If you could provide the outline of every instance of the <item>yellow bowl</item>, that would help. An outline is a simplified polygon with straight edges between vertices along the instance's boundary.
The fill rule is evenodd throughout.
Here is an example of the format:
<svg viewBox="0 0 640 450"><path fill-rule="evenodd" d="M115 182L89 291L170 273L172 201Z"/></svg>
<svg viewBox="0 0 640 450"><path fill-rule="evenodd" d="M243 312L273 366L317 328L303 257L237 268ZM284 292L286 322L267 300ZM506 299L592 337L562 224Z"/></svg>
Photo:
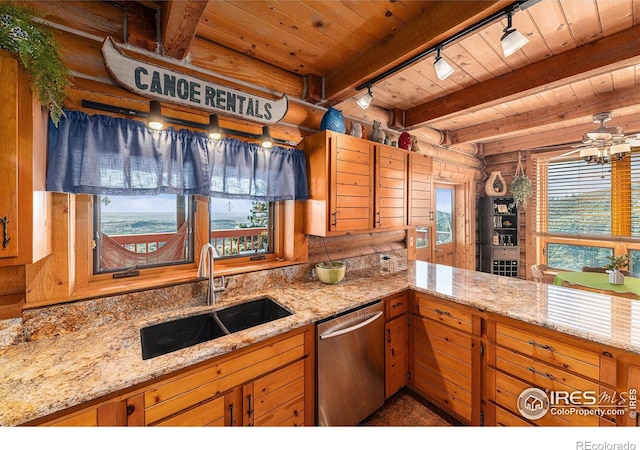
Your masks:
<svg viewBox="0 0 640 450"><path fill-rule="evenodd" d="M317 275L320 281L326 284L335 284L341 281L344 277L346 269L344 262L339 261L335 261L331 263L326 262L322 263L319 263L315 265Z"/></svg>

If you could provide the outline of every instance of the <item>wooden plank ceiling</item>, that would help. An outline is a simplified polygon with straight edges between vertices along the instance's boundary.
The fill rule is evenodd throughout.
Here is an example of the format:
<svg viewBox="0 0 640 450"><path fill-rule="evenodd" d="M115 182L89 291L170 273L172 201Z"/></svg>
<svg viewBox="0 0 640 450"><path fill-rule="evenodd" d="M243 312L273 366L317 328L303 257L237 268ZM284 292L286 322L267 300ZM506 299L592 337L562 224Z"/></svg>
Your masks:
<svg viewBox="0 0 640 450"><path fill-rule="evenodd" d="M502 18L444 47L442 54L456 71L443 82L435 76L433 53L404 69L373 84L373 110L396 112L395 123L420 136L433 135L433 129L441 131L454 145L481 144L485 155L575 142L588 130L595 128L591 118L594 113L612 110L614 119L607 125L624 127L626 133L640 132L639 95L636 91L640 64L640 0L540 0L515 11L512 24L530 40L522 50L505 59L499 42L508 21ZM356 101L365 91L356 92L356 87L413 56L433 47L463 29L512 4L506 0L466 1L361 0L303 1L297 0L263 1L218 0L204 1L173 0L165 2L135 2L139 6L158 11L161 18L162 46L165 55L180 59L190 57L196 47L201 55L205 45L225 48L309 80L323 80L324 96L319 105L334 105L352 119L368 121L370 116L356 105ZM44 2L50 15L47 20L80 29L84 28L80 4L93 3L94 14L106 14L104 4L115 4L125 7L133 2Z"/></svg>

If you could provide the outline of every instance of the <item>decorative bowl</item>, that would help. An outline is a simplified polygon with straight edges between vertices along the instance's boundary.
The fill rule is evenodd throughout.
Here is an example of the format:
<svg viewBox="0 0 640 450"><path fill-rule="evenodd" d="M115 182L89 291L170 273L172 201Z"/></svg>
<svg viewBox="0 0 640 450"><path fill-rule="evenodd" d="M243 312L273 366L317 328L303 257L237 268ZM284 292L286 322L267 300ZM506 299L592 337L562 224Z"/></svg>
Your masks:
<svg viewBox="0 0 640 450"><path fill-rule="evenodd" d="M341 281L344 277L346 269L344 262L340 261L334 261L330 263L328 262L319 263L315 265L317 276L320 281L326 284L335 284Z"/></svg>

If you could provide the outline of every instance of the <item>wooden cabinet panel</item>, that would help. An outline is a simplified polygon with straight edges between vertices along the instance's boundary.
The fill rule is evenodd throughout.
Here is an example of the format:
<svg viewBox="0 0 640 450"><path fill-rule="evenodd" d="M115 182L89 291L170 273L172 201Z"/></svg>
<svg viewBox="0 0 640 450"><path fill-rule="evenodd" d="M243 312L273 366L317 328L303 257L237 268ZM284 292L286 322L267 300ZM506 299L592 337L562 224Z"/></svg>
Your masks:
<svg viewBox="0 0 640 450"><path fill-rule="evenodd" d="M384 298L385 308L385 317L387 321L399 315L406 314L408 311L408 294L406 291Z"/></svg>
<svg viewBox="0 0 640 450"><path fill-rule="evenodd" d="M255 397L255 409L254 426L275 426L280 425L284 422L290 422L291 417L299 418L304 424L304 390L305 386L304 371L304 361L299 361L253 382L253 393Z"/></svg>
<svg viewBox="0 0 640 450"><path fill-rule="evenodd" d="M186 410L169 418L156 423L155 426L223 426L225 414L225 397L221 396Z"/></svg>
<svg viewBox="0 0 640 450"><path fill-rule="evenodd" d="M72 415L50 423L44 425L48 426L63 427L94 427L98 425L98 418L97 409L94 409L77 414Z"/></svg>
<svg viewBox="0 0 640 450"><path fill-rule="evenodd" d="M408 322L408 315L404 314L389 321L385 324L385 398L388 398L407 384L408 378L408 366L409 362L408 353L408 335L409 331Z"/></svg>
<svg viewBox="0 0 640 450"><path fill-rule="evenodd" d="M422 154L416 153L410 153L409 158L408 183L409 187L408 192L409 196L408 203L408 225L413 226L425 226L431 223L432 199L431 176L432 178L432 158Z"/></svg>
<svg viewBox="0 0 640 450"><path fill-rule="evenodd" d="M496 327L496 343L500 345L530 356L565 370L572 371L593 379L598 380L600 376L600 354L564 343L560 341L541 335L532 336L532 334L497 322Z"/></svg>
<svg viewBox="0 0 640 450"><path fill-rule="evenodd" d="M416 309L417 313L422 316L444 324L465 332L470 333L474 332L472 314L455 307L452 303L445 300L436 298L422 293L415 293Z"/></svg>
<svg viewBox="0 0 640 450"><path fill-rule="evenodd" d="M370 141L334 132L325 131L305 138L302 145L307 156L308 174L310 180L309 199L306 203L306 218L305 225L307 234L323 236L342 235L351 232L364 232L376 230L407 228L408 194L408 151L402 149L376 144Z"/></svg>
<svg viewBox="0 0 640 450"><path fill-rule="evenodd" d="M0 74L2 81L0 89L0 164L3 170L0 179L0 216L6 224L0 223L0 266L29 264L37 261L51 253L51 226L52 208L51 193L45 192L47 133L47 113L32 95L30 87L30 78L23 72L15 58L8 52L0 50ZM4 241L4 227L6 227L6 241Z"/></svg>
<svg viewBox="0 0 640 450"><path fill-rule="evenodd" d="M305 355L304 336L300 334L277 342L271 345L229 360L218 363L214 363L210 366L180 377L167 383L145 392L145 420L147 424L151 424L193 405L220 394L267 372L301 358Z"/></svg>
<svg viewBox="0 0 640 450"><path fill-rule="evenodd" d="M481 319L451 302L421 293L415 292L413 296L413 311L420 316L411 316L410 337L410 386L441 408L468 424L481 425L481 399L482 395L481 362L481 344L479 336L481 329Z"/></svg>

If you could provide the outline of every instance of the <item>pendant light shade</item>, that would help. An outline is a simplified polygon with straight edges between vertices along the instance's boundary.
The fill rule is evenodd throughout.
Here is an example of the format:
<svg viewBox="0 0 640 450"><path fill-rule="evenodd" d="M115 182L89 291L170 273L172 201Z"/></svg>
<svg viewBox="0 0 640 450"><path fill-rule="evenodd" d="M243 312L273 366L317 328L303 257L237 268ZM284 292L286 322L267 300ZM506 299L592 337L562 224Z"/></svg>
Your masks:
<svg viewBox="0 0 640 450"><path fill-rule="evenodd" d="M507 16L508 23L506 28L503 29L504 33L501 39L501 43L503 50L504 56L507 57L511 55L521 49L525 45L529 42L527 38L521 33L516 29L512 29L512 22L513 10Z"/></svg>
<svg viewBox="0 0 640 450"><path fill-rule="evenodd" d="M441 50L442 49L438 48L436 57L434 63L434 65L437 77L442 81L449 77L454 71L454 70L448 62L441 57Z"/></svg>
<svg viewBox="0 0 640 450"><path fill-rule="evenodd" d="M161 113L161 105L159 101L151 100L150 103L150 111L147 117L147 125L150 129L157 130L162 130L165 126L165 122L163 117Z"/></svg>
<svg viewBox="0 0 640 450"><path fill-rule="evenodd" d="M209 125L207 129L207 133L210 140L221 140L224 136L219 124L218 116L213 114L209 115Z"/></svg>
<svg viewBox="0 0 640 450"><path fill-rule="evenodd" d="M261 136L260 137L260 144L262 148L268 148L266 149L273 147L273 141L270 135L270 131L268 126L263 126L263 131Z"/></svg>

